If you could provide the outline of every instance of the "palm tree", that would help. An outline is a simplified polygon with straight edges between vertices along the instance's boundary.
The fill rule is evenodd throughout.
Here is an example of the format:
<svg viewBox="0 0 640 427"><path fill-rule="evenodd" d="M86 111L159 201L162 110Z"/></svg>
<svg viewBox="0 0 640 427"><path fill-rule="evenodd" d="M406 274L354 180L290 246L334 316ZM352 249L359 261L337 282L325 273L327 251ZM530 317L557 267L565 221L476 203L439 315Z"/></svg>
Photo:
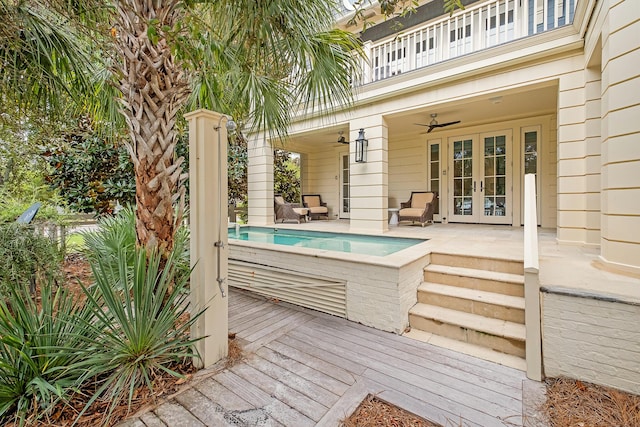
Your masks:
<svg viewBox="0 0 640 427"><path fill-rule="evenodd" d="M283 136L291 117L291 105L301 99L306 107L343 105L351 99L349 80L358 59L351 54L359 45L349 33L331 29L334 2L330 0L213 1L209 4L192 4L188 2L165 1L124 0L116 3L117 21L112 34L119 58L114 70L121 96L122 112L126 119L130 135L129 148L135 171L137 212L136 229L138 245L157 249L166 254L172 249L174 231L182 213L180 209L175 215L174 204L183 194L181 165L184 160L175 156L177 136L176 122L194 87L194 104L245 116L255 129L267 129Z"/></svg>
<svg viewBox="0 0 640 427"><path fill-rule="evenodd" d="M62 13L61 9L53 6L50 1L42 0L17 1L12 0L0 0L0 82L0 110L5 112L19 110L23 114L27 111L50 115L58 113L70 98L77 98L88 91L92 61L80 32L72 23L80 23L81 19L73 10L65 8L67 13Z"/></svg>

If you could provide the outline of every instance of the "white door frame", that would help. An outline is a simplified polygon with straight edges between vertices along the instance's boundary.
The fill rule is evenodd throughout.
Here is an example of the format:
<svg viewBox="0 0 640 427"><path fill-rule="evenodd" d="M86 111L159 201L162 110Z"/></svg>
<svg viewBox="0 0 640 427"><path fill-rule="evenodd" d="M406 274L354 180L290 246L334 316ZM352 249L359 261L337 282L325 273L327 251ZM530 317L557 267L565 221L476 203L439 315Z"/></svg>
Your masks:
<svg viewBox="0 0 640 427"><path fill-rule="evenodd" d="M344 219L350 218L350 152L345 152L339 154L339 218Z"/></svg>
<svg viewBox="0 0 640 427"><path fill-rule="evenodd" d="M449 191L447 203L449 214L449 222L479 223L494 224L513 224L513 182L512 162L513 144L512 129L477 134L461 135L448 138L447 147L447 167L449 171L449 176L447 180ZM504 136L505 154L488 151L485 155L485 143L490 143L492 138ZM498 189L500 194L495 194Z"/></svg>

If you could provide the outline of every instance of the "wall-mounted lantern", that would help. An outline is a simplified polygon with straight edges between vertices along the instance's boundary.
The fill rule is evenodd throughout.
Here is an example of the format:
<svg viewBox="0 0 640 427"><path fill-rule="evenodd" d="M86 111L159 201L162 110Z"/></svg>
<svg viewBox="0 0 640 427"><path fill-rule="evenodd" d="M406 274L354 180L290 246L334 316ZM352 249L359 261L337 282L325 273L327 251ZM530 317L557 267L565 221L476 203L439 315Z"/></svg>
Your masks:
<svg viewBox="0 0 640 427"><path fill-rule="evenodd" d="M363 128L360 128L358 137L355 142L355 162L361 163L365 163L367 160L367 151L368 141L365 137Z"/></svg>

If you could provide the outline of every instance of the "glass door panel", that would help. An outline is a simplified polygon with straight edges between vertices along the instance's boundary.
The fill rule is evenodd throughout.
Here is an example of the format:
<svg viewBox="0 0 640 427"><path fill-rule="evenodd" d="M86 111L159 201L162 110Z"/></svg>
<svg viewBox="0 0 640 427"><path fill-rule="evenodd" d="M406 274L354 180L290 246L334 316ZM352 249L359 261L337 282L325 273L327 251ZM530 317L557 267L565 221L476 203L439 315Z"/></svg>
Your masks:
<svg viewBox="0 0 640 427"><path fill-rule="evenodd" d="M451 143L450 156L450 169L452 172L450 178L452 192L451 196L450 211L452 214L450 220L462 222L475 222L474 215L474 163L473 159L475 141L471 138L454 138Z"/></svg>
<svg viewBox="0 0 640 427"><path fill-rule="evenodd" d="M449 183L452 192L449 197L450 221L455 222L488 223L511 223L512 200L511 191L511 155L510 151L511 137L510 131L483 135L478 138L473 137L455 138L450 138L450 157L449 168L450 172Z"/></svg>
<svg viewBox="0 0 640 427"><path fill-rule="evenodd" d="M349 153L345 154L340 154L340 198L341 202L340 209L340 218L350 218L350 172Z"/></svg>
<svg viewBox="0 0 640 427"><path fill-rule="evenodd" d="M511 223L511 166L511 155L510 151L511 139L510 131L498 133L483 135L482 139L483 151L482 171L480 177L480 192L482 197L483 209L481 213L480 223Z"/></svg>

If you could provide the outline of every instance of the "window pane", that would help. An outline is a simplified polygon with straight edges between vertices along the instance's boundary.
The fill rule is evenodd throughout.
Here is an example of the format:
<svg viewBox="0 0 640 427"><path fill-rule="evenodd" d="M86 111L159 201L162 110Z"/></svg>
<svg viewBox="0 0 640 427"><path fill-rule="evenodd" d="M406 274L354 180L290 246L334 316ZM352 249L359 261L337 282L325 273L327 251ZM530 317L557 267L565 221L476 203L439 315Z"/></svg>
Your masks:
<svg viewBox="0 0 640 427"><path fill-rule="evenodd" d="M496 194L495 191L495 187L494 178L486 178L485 181L485 186L484 190L486 195L489 196Z"/></svg>
<svg viewBox="0 0 640 427"><path fill-rule="evenodd" d="M464 165L463 176L468 177L468 176L472 176L473 170L472 164L472 160L471 159L467 159L465 160L464 161Z"/></svg>
<svg viewBox="0 0 640 427"><path fill-rule="evenodd" d="M506 182L504 177L499 177L501 178L496 178L496 183L495 194L498 195L505 195L506 193Z"/></svg>
<svg viewBox="0 0 640 427"><path fill-rule="evenodd" d="M430 178L435 179L439 178L439 171L436 166L437 166L437 164L433 164L432 163L431 168Z"/></svg>
<svg viewBox="0 0 640 427"><path fill-rule="evenodd" d="M493 156L494 154L494 138L492 137L487 137L489 138L485 138L485 146L484 150L485 152L485 156Z"/></svg>
<svg viewBox="0 0 640 427"><path fill-rule="evenodd" d="M486 159L485 157L485 162L484 169L485 167L484 173L485 177L489 176L493 176L495 175L494 166L494 158L492 157L487 157Z"/></svg>
<svg viewBox="0 0 640 427"><path fill-rule="evenodd" d="M461 159L462 157L462 141L455 141L454 144L454 159Z"/></svg>
<svg viewBox="0 0 640 427"><path fill-rule="evenodd" d="M430 159L432 162L439 161L439 145L435 144L433 145L431 145L430 149L431 157Z"/></svg>
<svg viewBox="0 0 640 427"><path fill-rule="evenodd" d="M497 162L496 175L505 175L506 173L506 158L505 156L495 158Z"/></svg>
<svg viewBox="0 0 640 427"><path fill-rule="evenodd" d="M459 177L463 176L462 171L462 161L460 160L455 160L454 163L454 177Z"/></svg>
<svg viewBox="0 0 640 427"><path fill-rule="evenodd" d="M454 196L461 196L462 194L462 180L460 179L455 179L454 182Z"/></svg>
<svg viewBox="0 0 640 427"><path fill-rule="evenodd" d="M464 190L463 194L466 196L472 196L472 190L473 192L472 184L472 180L471 178L467 178L465 179L464 180Z"/></svg>

